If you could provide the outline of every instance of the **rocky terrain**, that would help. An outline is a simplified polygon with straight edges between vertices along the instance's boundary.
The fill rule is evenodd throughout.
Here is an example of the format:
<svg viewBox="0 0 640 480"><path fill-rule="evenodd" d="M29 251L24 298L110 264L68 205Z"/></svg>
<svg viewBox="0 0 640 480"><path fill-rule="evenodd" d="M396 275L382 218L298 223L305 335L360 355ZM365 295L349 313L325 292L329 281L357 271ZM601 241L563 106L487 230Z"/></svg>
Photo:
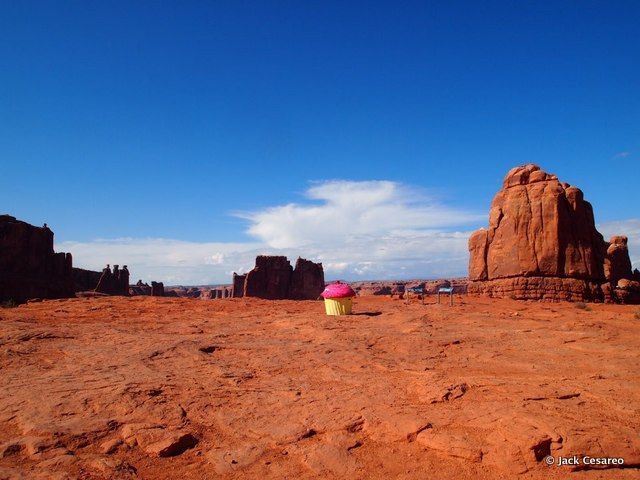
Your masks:
<svg viewBox="0 0 640 480"><path fill-rule="evenodd" d="M325 317L321 301L279 301L244 298L206 302L183 298L149 297L109 297L48 300L0 310L0 479L60 479L405 478L637 479L640 465L640 357L640 311L634 305L545 303L455 295L454 306L405 302L385 296L356 297L353 316ZM600 471L566 466L547 466L544 459L548 456L580 455L624 457L625 465Z"/></svg>
<svg viewBox="0 0 640 480"><path fill-rule="evenodd" d="M607 243L596 229L592 206L584 199L581 189L558 180L556 176L542 171L537 165L529 164L511 169L504 179L503 187L494 197L489 215L489 228L475 231L469 239L469 292L493 296L508 296L520 299L533 299L640 303L640 273L631 271L626 236L615 236Z"/></svg>

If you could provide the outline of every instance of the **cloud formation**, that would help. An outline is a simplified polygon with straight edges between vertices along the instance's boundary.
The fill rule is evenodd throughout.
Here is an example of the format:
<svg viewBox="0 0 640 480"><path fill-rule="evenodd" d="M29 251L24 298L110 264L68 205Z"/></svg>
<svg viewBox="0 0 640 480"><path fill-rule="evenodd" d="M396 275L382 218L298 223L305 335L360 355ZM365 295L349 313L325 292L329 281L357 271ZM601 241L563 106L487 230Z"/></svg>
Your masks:
<svg viewBox="0 0 640 480"><path fill-rule="evenodd" d="M413 237L415 232L422 232L481 221L485 216L475 215L441 204L424 193L398 183L389 181L366 181L358 182L337 180L316 184L307 191L306 196L316 203L308 204L291 204L273 207L252 213L238 215L252 222L248 233L274 248L290 248L319 245L333 247L354 239L391 236L396 237L406 235Z"/></svg>

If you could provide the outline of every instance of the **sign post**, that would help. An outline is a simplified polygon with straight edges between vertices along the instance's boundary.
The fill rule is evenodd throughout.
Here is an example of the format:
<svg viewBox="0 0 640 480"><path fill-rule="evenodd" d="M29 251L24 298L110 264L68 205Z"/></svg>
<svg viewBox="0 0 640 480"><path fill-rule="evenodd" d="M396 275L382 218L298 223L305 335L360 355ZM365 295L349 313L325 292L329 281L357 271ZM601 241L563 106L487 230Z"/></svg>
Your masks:
<svg viewBox="0 0 640 480"><path fill-rule="evenodd" d="M454 288L452 287L446 287L448 288L443 287L438 289L438 303L440 303L440 294L443 293L448 293L449 295L450 302L449 302L451 307L453 304L453 292Z"/></svg>

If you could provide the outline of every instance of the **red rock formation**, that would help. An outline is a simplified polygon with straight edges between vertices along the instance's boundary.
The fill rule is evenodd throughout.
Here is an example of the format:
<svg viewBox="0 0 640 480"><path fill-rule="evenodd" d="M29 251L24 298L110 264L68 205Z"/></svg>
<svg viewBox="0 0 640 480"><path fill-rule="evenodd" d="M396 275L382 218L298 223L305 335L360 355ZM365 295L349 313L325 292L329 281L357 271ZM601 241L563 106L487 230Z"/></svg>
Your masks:
<svg viewBox="0 0 640 480"><path fill-rule="evenodd" d="M98 284L95 289L95 292L102 293L109 295L116 295L129 296L129 272L126 265L120 270L118 265L114 265L113 272L108 264L103 271Z"/></svg>
<svg viewBox="0 0 640 480"><path fill-rule="evenodd" d="M296 265L293 271L291 279L291 283L289 291L289 298L301 300L305 299L312 300L317 300L325 287L324 274L322 264L313 262L299 257L296 262Z"/></svg>
<svg viewBox="0 0 640 480"><path fill-rule="evenodd" d="M151 296L164 296L165 294L164 290L164 286L162 282L158 282L152 281L151 286L151 293L150 291Z"/></svg>
<svg viewBox="0 0 640 480"><path fill-rule="evenodd" d="M133 296L147 296L151 295L151 286L146 283L142 282L142 280L138 280L137 284L129 286L129 294Z"/></svg>
<svg viewBox="0 0 640 480"><path fill-rule="evenodd" d="M629 279L633 278L632 268L627 247L628 239L624 236L613 236L610 241L606 253L604 265L604 273L607 280L612 283L616 284L621 279Z"/></svg>
<svg viewBox="0 0 640 480"><path fill-rule="evenodd" d="M93 271L74 267L72 271L74 282L74 289L76 292L87 291L94 291L100 279L102 272Z"/></svg>
<svg viewBox="0 0 640 480"><path fill-rule="evenodd" d="M286 257L282 256L256 256L256 267L246 274L243 296L270 299L317 299L324 288L324 276L322 265L300 258L296 261L296 270L294 271Z"/></svg>
<svg viewBox="0 0 640 480"><path fill-rule="evenodd" d="M244 284L246 279L246 275L240 275L234 272L233 274L232 291L232 298L239 298L243 297L244 293Z"/></svg>
<svg viewBox="0 0 640 480"><path fill-rule="evenodd" d="M211 288L210 290L202 292L201 298L206 299L218 299L223 298L223 290L219 288Z"/></svg>
<svg viewBox="0 0 640 480"><path fill-rule="evenodd" d="M611 289L611 301L629 304L640 304L640 281L625 279L621 279L614 283L615 287Z"/></svg>
<svg viewBox="0 0 640 480"><path fill-rule="evenodd" d="M53 246L53 232L47 227L36 227L8 215L0 215L0 301L13 301L17 303L21 303L33 298L61 298L74 297L74 286L72 270L72 258L70 253L54 253Z"/></svg>
<svg viewBox="0 0 640 480"><path fill-rule="evenodd" d="M584 200L581 190L558 180L556 176L545 173L537 166L529 164L512 169L505 178L502 189L496 195L492 203L489 218L489 228L475 231L469 239L470 260L469 265L469 292L498 296L513 296L517 298L563 300L586 300L599 301L605 298L601 285L609 280L611 289L615 291L618 279L632 277L625 237L614 237L610 246L596 229L591 205Z"/></svg>
<svg viewBox="0 0 640 480"><path fill-rule="evenodd" d="M292 268L289 262L285 256L265 256L261 255L256 258L256 265L254 269L248 272L244 287L244 296L249 297L256 297L268 299L287 299L288 295L292 272Z"/></svg>

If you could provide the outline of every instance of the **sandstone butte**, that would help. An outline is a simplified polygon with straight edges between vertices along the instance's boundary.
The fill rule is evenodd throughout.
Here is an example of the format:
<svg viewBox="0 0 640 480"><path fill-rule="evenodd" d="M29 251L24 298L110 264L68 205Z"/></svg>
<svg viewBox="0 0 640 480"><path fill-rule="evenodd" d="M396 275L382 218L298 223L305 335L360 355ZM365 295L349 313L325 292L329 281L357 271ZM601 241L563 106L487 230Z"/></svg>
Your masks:
<svg viewBox="0 0 640 480"><path fill-rule="evenodd" d="M596 229L592 206L584 200L582 191L578 188L559 181L557 177L543 171L536 165L529 164L511 169L504 179L503 188L494 196L489 215L489 227L475 232L469 237L469 293L525 299L534 299L631 303L640 303L640 278L631 271L626 236L615 236L607 243Z"/></svg>
<svg viewBox="0 0 640 480"><path fill-rule="evenodd" d="M324 288L324 271L321 263L315 263L305 259L298 258L294 269L285 256L274 256L258 255L255 267L245 275L239 276L234 273L233 280L235 286L239 279L243 278L243 294L234 296L254 297L274 300L278 299L311 300L317 299Z"/></svg>

